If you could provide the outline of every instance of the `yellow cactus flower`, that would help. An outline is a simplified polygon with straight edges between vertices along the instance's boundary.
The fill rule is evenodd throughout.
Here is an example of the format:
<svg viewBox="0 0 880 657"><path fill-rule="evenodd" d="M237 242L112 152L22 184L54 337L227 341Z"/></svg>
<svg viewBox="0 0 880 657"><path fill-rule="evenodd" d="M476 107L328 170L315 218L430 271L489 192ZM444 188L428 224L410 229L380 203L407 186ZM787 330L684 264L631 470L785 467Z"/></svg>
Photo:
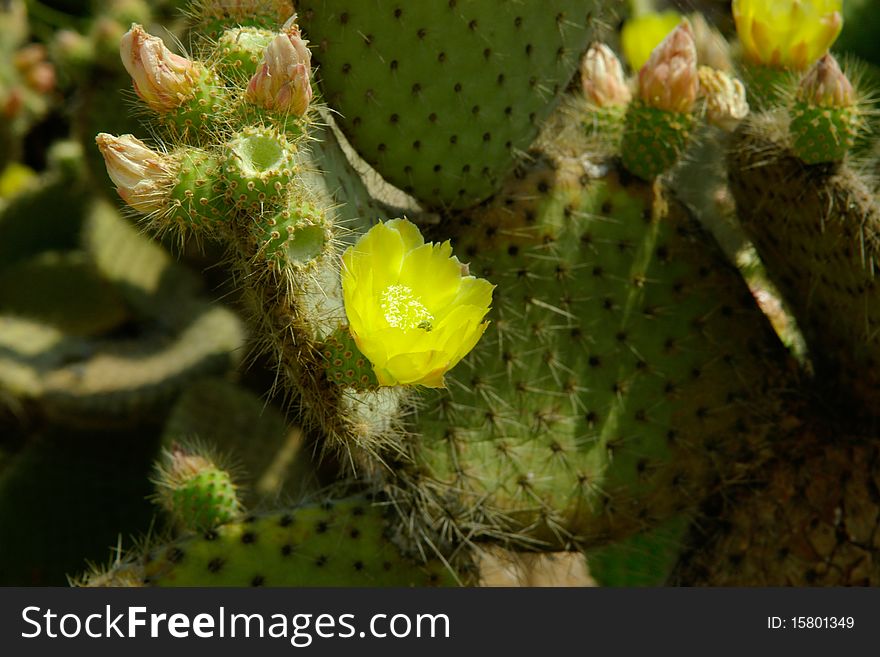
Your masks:
<svg viewBox="0 0 880 657"><path fill-rule="evenodd" d="M804 71L829 50L843 27L842 0L733 0L733 11L737 29L745 57L752 64L799 71Z"/></svg>
<svg viewBox="0 0 880 657"><path fill-rule="evenodd" d="M441 244L426 243L415 225L403 218L375 225L343 254L342 287L350 331L359 349L371 362L380 386L419 385L436 388L445 387L443 376L475 346L489 324L484 319L490 307L494 286L487 281L467 274L467 269L453 255L449 240Z"/></svg>
<svg viewBox="0 0 880 657"><path fill-rule="evenodd" d="M623 27L621 34L621 45L624 55L632 70L637 71L647 62L656 46L660 44L670 32L680 24L683 16L673 11L669 11L661 13L647 13L627 20Z"/></svg>

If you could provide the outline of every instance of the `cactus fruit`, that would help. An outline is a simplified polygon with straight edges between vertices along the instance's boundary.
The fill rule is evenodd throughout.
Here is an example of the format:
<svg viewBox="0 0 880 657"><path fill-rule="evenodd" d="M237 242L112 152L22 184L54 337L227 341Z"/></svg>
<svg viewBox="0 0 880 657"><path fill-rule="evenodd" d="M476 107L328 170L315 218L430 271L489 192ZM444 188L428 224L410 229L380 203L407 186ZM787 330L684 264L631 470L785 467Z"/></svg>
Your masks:
<svg viewBox="0 0 880 657"><path fill-rule="evenodd" d="M514 164L518 152L526 149L553 108L555 97L566 88L580 55L587 44L599 3L568 0L555 0L532 6L508 0L464 0L402 4L391 0L381 0L371 7L341 0L308 0L296 3L300 21L314 48L326 101L341 114L340 126L357 151L389 181L430 206L466 206L489 196Z"/></svg>
<svg viewBox="0 0 880 657"><path fill-rule="evenodd" d="M638 96L627 111L621 147L621 154L624 165L629 171L645 180L650 180L671 168L683 154L696 122L693 112L699 87L695 45L691 24L685 20L656 48L648 61L639 71Z"/></svg>
<svg viewBox="0 0 880 657"><path fill-rule="evenodd" d="M791 112L790 130L792 137L792 149L795 155L806 164L841 161L855 144L860 130L863 126L862 112L856 100L853 87L833 57L829 54L822 57L807 74L801 82Z"/></svg>

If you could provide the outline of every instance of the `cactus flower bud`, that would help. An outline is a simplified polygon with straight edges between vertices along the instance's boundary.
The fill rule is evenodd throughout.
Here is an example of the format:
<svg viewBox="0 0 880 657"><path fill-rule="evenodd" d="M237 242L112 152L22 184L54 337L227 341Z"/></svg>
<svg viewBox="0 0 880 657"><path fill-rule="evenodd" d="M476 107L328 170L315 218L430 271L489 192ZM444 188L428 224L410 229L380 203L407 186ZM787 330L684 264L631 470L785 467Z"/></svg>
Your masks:
<svg viewBox="0 0 880 657"><path fill-rule="evenodd" d="M639 98L649 106L671 112L686 113L691 110L697 98L699 87L696 49L692 27L686 18L655 48L648 61L639 71Z"/></svg>
<svg viewBox="0 0 880 657"><path fill-rule="evenodd" d="M733 12L738 34L743 47L745 57L750 63L770 67L803 71L828 50L839 34L843 25L842 0L733 0Z"/></svg>
<svg viewBox="0 0 880 657"><path fill-rule="evenodd" d="M161 39L149 34L138 24L133 24L131 28L122 38L120 45L120 53L123 64L133 80L134 89L150 108L158 112L168 112L180 106L196 92L201 70L195 63L184 57L174 54L166 47Z"/></svg>
<svg viewBox="0 0 880 657"><path fill-rule="evenodd" d="M581 76L584 93L588 100L598 107L618 106L628 104L631 99L631 93L625 79L622 66L618 58L609 47L601 43L594 43L590 47L581 64Z"/></svg>
<svg viewBox="0 0 880 657"><path fill-rule="evenodd" d="M699 71L700 90L706 101L706 116L709 123L725 130L732 131L736 126L749 112L749 107L746 97L746 89L740 80L732 77L723 71L718 70L705 66L700 66Z"/></svg>
<svg viewBox="0 0 880 657"><path fill-rule="evenodd" d="M305 114L312 97L312 91L310 82L311 66L311 54L305 40L301 38L298 27L290 20L282 32L270 44L265 50L263 62L250 81L245 95L249 102L272 111L287 112L300 116Z"/></svg>
<svg viewBox="0 0 880 657"><path fill-rule="evenodd" d="M163 155L150 149L142 142L131 135L116 137L102 132L96 138L96 142L104 158L109 176L114 183L121 198L130 206L142 213L147 214L162 209L165 205L169 171Z"/></svg>
<svg viewBox="0 0 880 657"><path fill-rule="evenodd" d="M832 55L826 54L815 63L801 81L797 93L797 99L815 107L845 108L853 106L856 101L854 88Z"/></svg>

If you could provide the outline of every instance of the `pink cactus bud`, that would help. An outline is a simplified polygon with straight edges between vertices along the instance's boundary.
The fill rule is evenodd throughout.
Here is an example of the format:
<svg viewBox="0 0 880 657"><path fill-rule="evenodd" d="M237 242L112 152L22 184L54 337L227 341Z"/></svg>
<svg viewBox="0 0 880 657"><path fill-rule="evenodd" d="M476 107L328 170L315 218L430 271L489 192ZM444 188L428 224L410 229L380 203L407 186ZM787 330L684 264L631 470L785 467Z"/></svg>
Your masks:
<svg viewBox="0 0 880 657"><path fill-rule="evenodd" d="M684 113L691 111L696 101L699 90L699 81L697 67L697 56L693 31L689 21L684 20L653 51L648 61L639 72L639 98L648 105L666 111Z"/></svg>
<svg viewBox="0 0 880 657"><path fill-rule="evenodd" d="M168 181L170 177L169 168L165 156L148 148L144 143L131 135L116 137L102 132L96 138L96 142L104 158L109 176L114 183L121 198L130 206L142 213L148 214L166 207Z"/></svg>
<svg viewBox="0 0 880 657"><path fill-rule="evenodd" d="M581 77L584 93L588 100L598 107L604 107L626 105L631 101L631 93L625 79L621 62L609 47L601 43L594 43L590 47L581 64Z"/></svg>
<svg viewBox="0 0 880 657"><path fill-rule="evenodd" d="M166 47L161 39L146 33L140 25L133 24L131 28L122 38L120 45L120 53L123 65L132 77L135 91L156 112L167 112L176 108L192 96L201 75L201 68L187 58L174 54Z"/></svg>
<svg viewBox="0 0 880 657"><path fill-rule="evenodd" d="M851 83L841 69L835 58L830 54L826 54L817 61L801 81L797 93L797 99L818 107L839 108L846 108L855 105L855 92Z"/></svg>
<svg viewBox="0 0 880 657"><path fill-rule="evenodd" d="M289 112L299 116L304 115L313 96L310 82L311 68L311 54L307 46L307 42L301 38L298 27L290 20L282 32L269 44L264 53L264 60L260 68L250 81L245 95L249 102L269 110L279 112Z"/></svg>

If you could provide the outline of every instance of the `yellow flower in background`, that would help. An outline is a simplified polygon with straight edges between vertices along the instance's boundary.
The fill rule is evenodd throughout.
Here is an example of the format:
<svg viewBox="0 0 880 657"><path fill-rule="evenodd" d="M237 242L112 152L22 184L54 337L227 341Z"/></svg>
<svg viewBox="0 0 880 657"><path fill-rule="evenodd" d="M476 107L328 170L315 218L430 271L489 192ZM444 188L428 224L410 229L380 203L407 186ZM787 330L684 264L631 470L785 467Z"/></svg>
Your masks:
<svg viewBox="0 0 880 657"><path fill-rule="evenodd" d="M745 58L752 64L802 71L806 70L828 50L839 34L843 25L842 0L733 0L733 11L739 38L742 44Z"/></svg>
<svg viewBox="0 0 880 657"><path fill-rule="evenodd" d="M648 61L654 48L661 43L668 34L679 25L682 19L681 15L673 11L668 11L661 13L647 13L627 20L622 29L621 38L621 45L624 55L632 70L637 71Z"/></svg>
<svg viewBox="0 0 880 657"><path fill-rule="evenodd" d="M426 243L416 226L407 220L395 219L375 226L344 252L342 278L343 294L350 331L359 349L371 362L379 384L385 386L418 384L428 387L444 387L444 374L453 367L475 346L489 324L484 319L489 310L494 286L487 281L467 274L466 269L453 255L449 240L441 244Z"/></svg>

